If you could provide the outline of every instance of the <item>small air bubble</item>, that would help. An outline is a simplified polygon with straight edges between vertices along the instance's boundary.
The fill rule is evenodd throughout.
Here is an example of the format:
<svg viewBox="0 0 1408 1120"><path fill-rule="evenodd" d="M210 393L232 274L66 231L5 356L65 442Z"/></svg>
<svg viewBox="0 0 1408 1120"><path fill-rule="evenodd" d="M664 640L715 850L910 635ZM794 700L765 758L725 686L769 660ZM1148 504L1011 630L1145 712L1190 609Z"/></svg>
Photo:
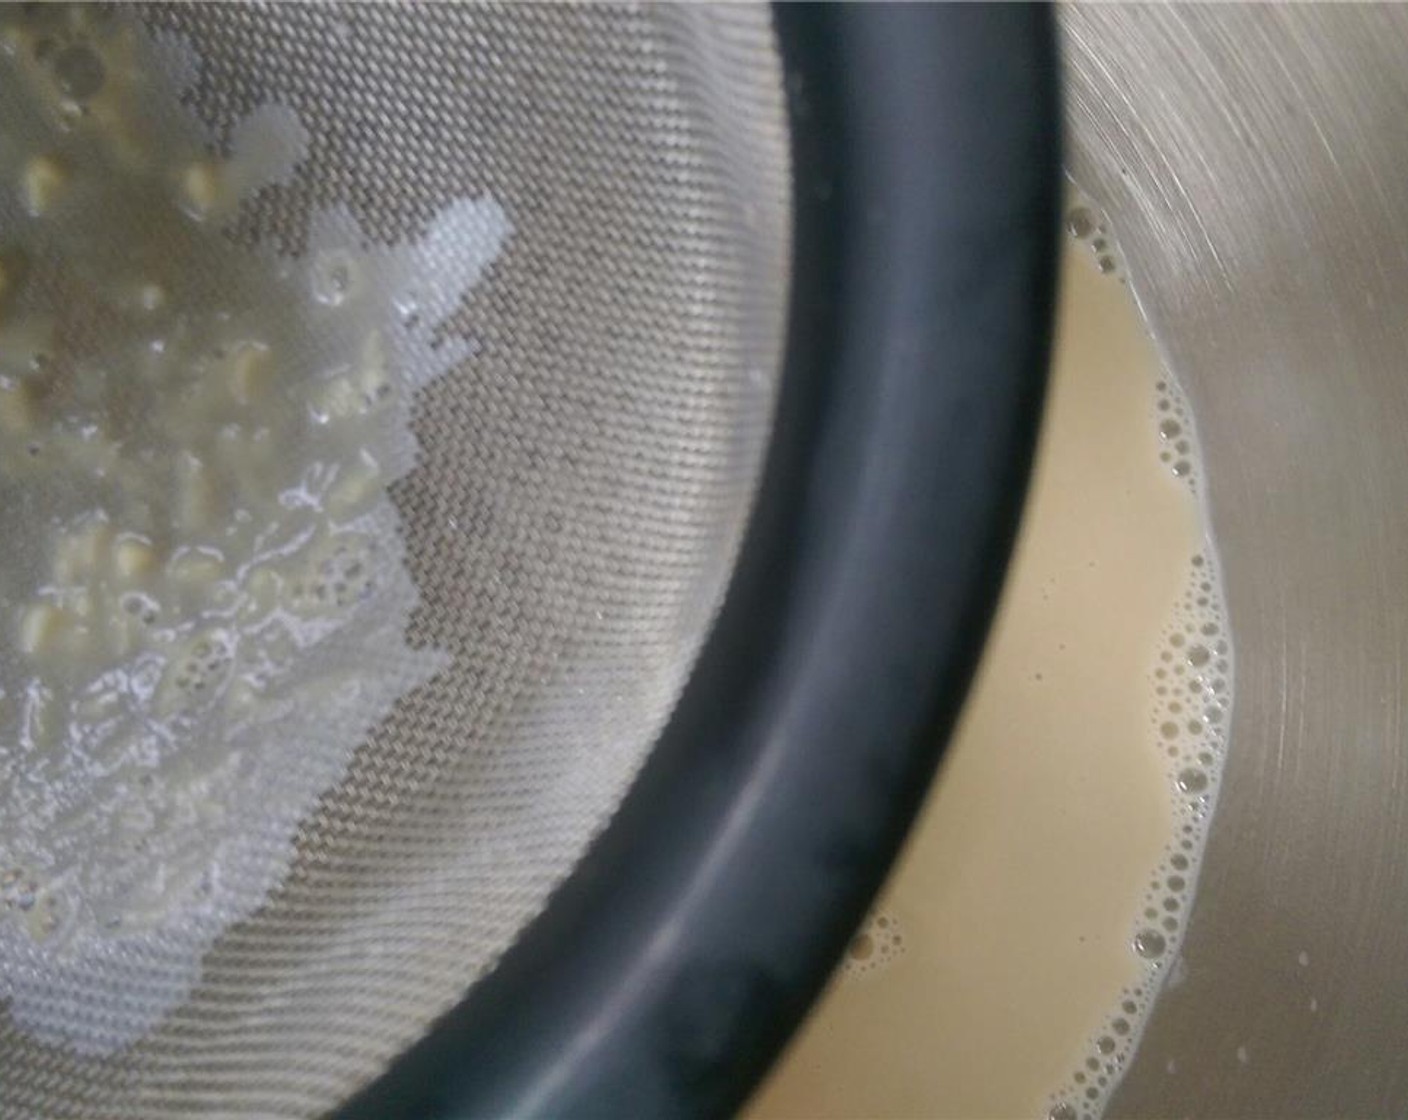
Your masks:
<svg viewBox="0 0 1408 1120"><path fill-rule="evenodd" d="M1095 227L1094 219L1089 210L1083 207L1076 207L1070 211L1067 217L1067 231L1074 237L1078 239L1085 239L1094 231Z"/></svg>
<svg viewBox="0 0 1408 1120"><path fill-rule="evenodd" d="M86 100L96 94L104 84L105 72L101 61L94 51L82 44L75 44L65 48L54 57L52 67L56 83L61 91L67 96L79 100Z"/></svg>
<svg viewBox="0 0 1408 1120"><path fill-rule="evenodd" d="M1155 960L1163 955L1167 947L1167 942L1164 935L1153 929L1146 928L1141 930L1134 936L1133 943L1134 952L1142 958L1149 960Z"/></svg>
<svg viewBox="0 0 1408 1120"><path fill-rule="evenodd" d="M311 283L314 298L325 305L335 307L343 303L352 289L355 276L355 265L345 252L332 252L324 255L313 263Z"/></svg>
<svg viewBox="0 0 1408 1120"><path fill-rule="evenodd" d="M1113 272L1116 267L1116 261L1110 256L1106 255L1102 255L1097 258L1097 266L1100 272L1107 275Z"/></svg>

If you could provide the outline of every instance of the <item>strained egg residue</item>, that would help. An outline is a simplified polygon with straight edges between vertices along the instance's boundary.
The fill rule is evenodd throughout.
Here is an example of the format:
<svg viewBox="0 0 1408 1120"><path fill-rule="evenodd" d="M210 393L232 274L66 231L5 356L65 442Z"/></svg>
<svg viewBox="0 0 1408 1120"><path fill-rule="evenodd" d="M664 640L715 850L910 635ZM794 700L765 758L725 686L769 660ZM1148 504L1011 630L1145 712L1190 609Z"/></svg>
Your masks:
<svg viewBox="0 0 1408 1120"><path fill-rule="evenodd" d="M119 12L28 5L0 10L0 532L0 884L0 990L18 1027L41 1039L100 1054L129 1044L179 1002L198 979L201 956L228 925L252 913L286 873L299 821L343 774L355 749L394 703L441 668L442 654L408 647L405 634L419 595L404 565L397 513L386 488L416 463L410 413L412 392L470 357L474 343L444 325L504 246L511 222L492 197L458 199L440 212L414 241L373 244L344 209L313 213L298 257L239 241L230 230L243 202L294 177L309 141L295 114L272 103L252 111L228 137L210 135L181 105L200 63L180 38L150 35ZM69 1000L123 1013L71 1017ZM149 994L140 1008L124 996L136 989Z"/></svg>

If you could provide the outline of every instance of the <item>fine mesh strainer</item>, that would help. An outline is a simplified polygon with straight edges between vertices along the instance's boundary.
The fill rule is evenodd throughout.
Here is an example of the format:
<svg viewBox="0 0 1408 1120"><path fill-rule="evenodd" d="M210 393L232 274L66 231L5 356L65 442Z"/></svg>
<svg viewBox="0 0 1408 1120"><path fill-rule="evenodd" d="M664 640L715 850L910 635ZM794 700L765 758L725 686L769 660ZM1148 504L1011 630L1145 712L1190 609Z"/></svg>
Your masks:
<svg viewBox="0 0 1408 1120"><path fill-rule="evenodd" d="M185 36L203 62L191 107L218 133L269 100L293 107L311 134L309 156L290 184L263 192L233 232L296 253L313 209L344 204L372 237L405 238L453 198L487 191L505 205L514 241L461 311L478 353L416 401L420 467L394 490L421 599L409 642L450 653L453 666L399 704L303 826L291 874L262 910L214 945L192 996L140 1042L109 1058L82 1058L0 1025L0 1114L47 1117L302 1116L709 1111L736 1104L815 992L904 831L975 657L1021 490L1042 369L1055 160L1049 29L1032 11L427 5L157 5L140 12L148 27Z"/></svg>

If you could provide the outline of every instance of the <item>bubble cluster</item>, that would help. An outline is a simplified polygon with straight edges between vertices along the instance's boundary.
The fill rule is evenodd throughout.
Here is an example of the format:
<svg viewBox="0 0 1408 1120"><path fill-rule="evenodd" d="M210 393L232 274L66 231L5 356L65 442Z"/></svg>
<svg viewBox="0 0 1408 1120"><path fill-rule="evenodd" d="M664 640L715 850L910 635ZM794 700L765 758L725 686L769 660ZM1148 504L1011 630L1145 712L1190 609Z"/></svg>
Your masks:
<svg viewBox="0 0 1408 1120"><path fill-rule="evenodd" d="M843 958L841 973L843 977L855 979L884 970L904 953L904 937L898 920L892 912L879 908L868 916L861 928L854 936Z"/></svg>
<svg viewBox="0 0 1408 1120"><path fill-rule="evenodd" d="M119 601L120 611L146 626L154 626L160 615L160 603L151 595L139 592L130 592L122 596Z"/></svg>
<svg viewBox="0 0 1408 1120"><path fill-rule="evenodd" d="M1159 459L1173 477L1184 481L1190 489L1196 491L1200 470L1196 467L1200 459L1189 408L1185 396L1175 381L1166 378L1156 384L1158 395L1155 403L1157 430L1160 442Z"/></svg>
<svg viewBox="0 0 1408 1120"><path fill-rule="evenodd" d="M1126 279L1123 258L1111 233L1104 215L1094 206L1084 201L1077 201L1067 210L1065 225L1068 234L1087 247L1099 272L1123 283Z"/></svg>
<svg viewBox="0 0 1408 1120"><path fill-rule="evenodd" d="M220 630L210 630L196 636L179 657L173 659L168 673L172 688L188 703L196 703L214 694L227 677L233 659L234 645L232 636Z"/></svg>
<svg viewBox="0 0 1408 1120"><path fill-rule="evenodd" d="M291 589L292 603L296 610L307 613L348 608L369 598L376 589L376 541L369 536L357 533L342 533L329 540L321 550L315 551L311 557L306 574L294 582Z"/></svg>
<svg viewBox="0 0 1408 1120"><path fill-rule="evenodd" d="M1139 980L1122 994L1120 1003L1093 1036L1065 1084L1051 1097L1047 1120L1092 1120L1100 1115L1133 1054L1160 989L1174 970L1198 877L1207 832L1220 787L1234 693L1232 642L1215 552L1210 541L1188 561L1183 587L1154 651L1148 682L1151 703L1147 742L1164 764L1173 819L1172 834L1159 864L1152 869L1127 946L1140 967ZM1202 466L1192 413L1179 383L1168 373L1156 382L1155 426L1159 460L1199 503ZM1094 206L1082 200L1068 212L1068 230L1081 240L1100 239L1111 260L1121 260L1105 221Z"/></svg>

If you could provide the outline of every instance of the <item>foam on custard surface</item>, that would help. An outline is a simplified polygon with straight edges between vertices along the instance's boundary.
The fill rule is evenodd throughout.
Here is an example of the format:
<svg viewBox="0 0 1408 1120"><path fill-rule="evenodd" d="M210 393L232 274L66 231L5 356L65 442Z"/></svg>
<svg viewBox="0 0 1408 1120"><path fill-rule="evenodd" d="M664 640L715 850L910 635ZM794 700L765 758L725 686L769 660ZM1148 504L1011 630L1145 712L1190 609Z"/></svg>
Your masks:
<svg viewBox="0 0 1408 1120"><path fill-rule="evenodd" d="M225 229L256 192L296 174L308 139L295 115L274 104L255 110L227 138L208 135L180 104L200 65L180 39L151 36L121 14L80 7L0 9L0 536L0 958L0 989L17 1024L38 1037L100 1054L131 1042L181 1000L199 976L200 956L229 924L253 912L286 872L299 821L343 774L354 750L395 702L442 667L442 654L406 646L406 625L419 597L404 565L398 519L386 487L413 467L417 451L409 425L412 391L467 359L473 343L442 326L504 246L511 224L493 198L459 199L407 244L371 244L346 211L315 213L299 258L237 244Z"/></svg>
<svg viewBox="0 0 1408 1120"><path fill-rule="evenodd" d="M988 647L933 794L875 913L859 932L830 991L752 1105L754 1116L1092 1117L1102 1109L1132 1054L1159 988L1173 969L1195 890L1204 837L1219 785L1233 688L1231 639L1201 496L1203 482L1195 426L1177 382L1163 368L1127 289L1117 243L1095 207L1077 198L1070 207L1052 380L1028 508Z"/></svg>

